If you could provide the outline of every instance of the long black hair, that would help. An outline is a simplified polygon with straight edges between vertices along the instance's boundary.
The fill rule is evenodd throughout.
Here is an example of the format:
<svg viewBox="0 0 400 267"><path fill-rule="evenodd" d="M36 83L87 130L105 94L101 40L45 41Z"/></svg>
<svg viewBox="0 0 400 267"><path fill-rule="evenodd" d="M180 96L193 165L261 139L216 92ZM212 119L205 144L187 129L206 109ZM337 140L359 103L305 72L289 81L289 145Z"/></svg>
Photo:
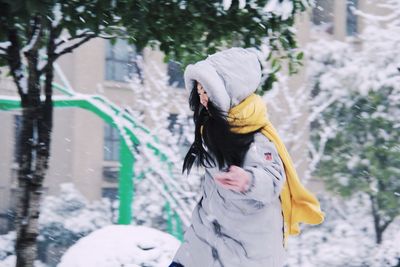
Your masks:
<svg viewBox="0 0 400 267"><path fill-rule="evenodd" d="M193 119L195 126L195 137L194 141L185 157L182 172L189 172L195 162L197 167L201 166L206 167L217 167L220 169L234 165L242 167L245 155L254 139L254 132L243 134L234 133L231 126L228 121L226 112L224 112L211 101L208 101L207 110L200 102L200 98L197 91L197 82L196 80L190 94L189 101L190 108L194 112Z"/></svg>

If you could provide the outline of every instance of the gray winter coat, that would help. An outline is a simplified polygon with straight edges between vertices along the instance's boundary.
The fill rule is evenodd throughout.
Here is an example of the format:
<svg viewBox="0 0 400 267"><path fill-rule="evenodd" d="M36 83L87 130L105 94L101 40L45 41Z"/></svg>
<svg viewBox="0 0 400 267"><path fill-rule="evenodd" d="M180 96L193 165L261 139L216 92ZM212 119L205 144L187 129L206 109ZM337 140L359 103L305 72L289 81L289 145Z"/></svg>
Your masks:
<svg viewBox="0 0 400 267"><path fill-rule="evenodd" d="M285 250L283 246L283 218L280 200L279 196L286 178L282 162L275 146L267 137L260 133L256 133L253 142L245 156L243 168L251 174L251 181L249 189L242 193L227 189L215 182L213 176L220 171L216 168L206 168L205 174L202 178L202 195L193 212L191 224L185 231L184 240L175 255L173 261L180 263L186 267L282 267L285 259ZM189 66L185 71L185 79L186 85L190 91L194 79L198 80L204 87L211 100L225 110L238 104L255 90L259 84L261 75L257 56L248 50L239 48L233 48L210 56L205 60ZM246 78L257 79L246 82Z"/></svg>
<svg viewBox="0 0 400 267"><path fill-rule="evenodd" d="M185 233L183 242L173 259L187 267L283 267L285 253L283 245L283 219L279 195L286 177L281 160L273 143L260 133L256 133L254 141L246 155L243 168L251 173L252 181L250 189L246 192L240 193L223 187L214 181L213 176L218 170L214 168L207 168L202 183L202 195L192 214L192 223Z"/></svg>

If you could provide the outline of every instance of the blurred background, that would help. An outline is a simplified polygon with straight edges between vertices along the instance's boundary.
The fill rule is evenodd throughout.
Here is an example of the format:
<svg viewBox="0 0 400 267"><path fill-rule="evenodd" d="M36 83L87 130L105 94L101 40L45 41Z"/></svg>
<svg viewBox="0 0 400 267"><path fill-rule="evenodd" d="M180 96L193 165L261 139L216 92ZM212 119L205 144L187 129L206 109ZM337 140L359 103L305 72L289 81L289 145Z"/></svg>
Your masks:
<svg viewBox="0 0 400 267"><path fill-rule="evenodd" d="M0 266L154 266L168 266L190 221L191 211L200 197L201 169L187 176L180 174L183 158L193 140L194 129L183 79L184 67L214 52L233 46L256 47L263 67L263 81L259 91L267 105L270 118L283 138L294 159L299 175L308 188L317 194L326 215L325 223L317 226L303 226L301 235L289 238L287 267L400 266L400 0L232 1L205 1L198 3L171 1L51 1L1 1L0 71Z"/></svg>

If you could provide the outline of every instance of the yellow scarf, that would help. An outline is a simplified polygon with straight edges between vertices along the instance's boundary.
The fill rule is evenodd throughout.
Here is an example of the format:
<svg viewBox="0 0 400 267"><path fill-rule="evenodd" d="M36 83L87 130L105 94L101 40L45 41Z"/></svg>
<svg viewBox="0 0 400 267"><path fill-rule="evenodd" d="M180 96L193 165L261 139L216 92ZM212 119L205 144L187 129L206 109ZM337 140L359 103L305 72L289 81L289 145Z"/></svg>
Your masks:
<svg viewBox="0 0 400 267"><path fill-rule="evenodd" d="M234 126L232 130L237 133L248 133L261 128L261 133L274 143L278 151L280 157L284 165L286 176L286 180L281 193L282 207L285 225L285 241L288 235L295 235L300 234L299 223L320 224L324 219L324 213L320 210L320 205L316 197L304 187L299 179L290 156L284 144L273 126L267 116L267 108L261 97L255 94L252 94L239 104L230 110L228 116L229 123Z"/></svg>

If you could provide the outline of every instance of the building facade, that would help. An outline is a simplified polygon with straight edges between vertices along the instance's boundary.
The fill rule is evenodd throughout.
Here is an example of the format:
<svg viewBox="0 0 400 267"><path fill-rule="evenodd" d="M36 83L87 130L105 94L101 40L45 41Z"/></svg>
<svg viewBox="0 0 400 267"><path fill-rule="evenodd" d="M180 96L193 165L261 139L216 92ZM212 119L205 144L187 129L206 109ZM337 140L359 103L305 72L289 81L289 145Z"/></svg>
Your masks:
<svg viewBox="0 0 400 267"><path fill-rule="evenodd" d="M142 99L142 87L153 88L156 95L156 85L151 83L155 80L161 80L168 76L168 80L161 85L167 98L183 100L174 102L179 104L187 97L183 86L183 77L178 65L172 61L168 64L163 63L163 56L161 52L146 48L139 52L135 50L135 46L129 44L123 40L118 40L114 46L107 40L97 38L83 45L70 54L64 56L57 63L57 69L62 70L57 73L55 82L71 88L81 94L101 94L120 107L128 107L133 110L139 105L138 100ZM116 199L118 191L119 149L119 134L117 130L89 111L76 108L55 108L49 167L44 184L45 194L58 195L60 183L71 182L89 200L97 200L103 197ZM6 232L11 228L13 212L15 189L17 185L17 170L16 155L19 151L15 141L19 133L21 116L19 111L1 111L0 116L0 142L3 148L0 154L0 233ZM0 95L7 95L16 96L16 90L11 79L5 76L3 71L0 81ZM170 106L165 108L172 115L178 112L173 101ZM150 128L154 122L150 119L145 119L145 122ZM146 109L140 111L146 118ZM55 95L62 94L55 89ZM132 82L133 75L138 81Z"/></svg>

